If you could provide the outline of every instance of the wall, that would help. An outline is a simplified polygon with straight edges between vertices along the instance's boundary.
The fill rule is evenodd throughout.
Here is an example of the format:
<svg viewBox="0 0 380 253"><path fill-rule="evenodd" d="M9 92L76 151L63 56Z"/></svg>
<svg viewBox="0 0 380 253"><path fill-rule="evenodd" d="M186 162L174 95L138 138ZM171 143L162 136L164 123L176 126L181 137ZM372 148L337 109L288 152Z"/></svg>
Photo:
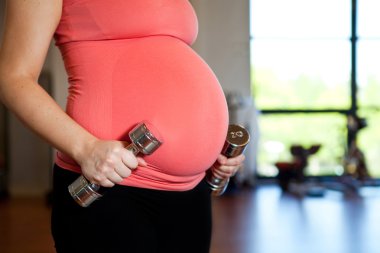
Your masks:
<svg viewBox="0 0 380 253"><path fill-rule="evenodd" d="M215 72L223 88L227 93L232 91L242 94L250 95L249 52L249 26L248 0L193 0L192 3L197 13L200 25L199 36L193 47L206 61ZM9 148L10 158L9 164L10 168L9 182L11 194L16 195L39 195L49 192L50 186L52 153L48 145L24 127L16 118L12 116L9 123L9 134L10 144ZM50 92L60 106L64 108L67 92L67 78L59 52L52 42L43 71L50 74ZM4 0L0 0L0 17L3 17Z"/></svg>
<svg viewBox="0 0 380 253"><path fill-rule="evenodd" d="M198 37L193 47L205 60L213 70L217 76L225 92L227 93L231 92L248 95L250 94L250 78L249 27L249 0L192 0L191 2L196 10L199 22L199 30Z"/></svg>

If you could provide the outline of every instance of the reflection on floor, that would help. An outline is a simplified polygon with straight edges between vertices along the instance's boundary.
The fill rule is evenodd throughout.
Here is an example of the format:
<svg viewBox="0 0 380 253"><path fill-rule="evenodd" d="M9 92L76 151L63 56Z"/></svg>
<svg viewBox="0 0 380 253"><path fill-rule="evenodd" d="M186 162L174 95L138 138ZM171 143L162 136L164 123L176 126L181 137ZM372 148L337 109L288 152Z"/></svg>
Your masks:
<svg viewBox="0 0 380 253"><path fill-rule="evenodd" d="M380 252L380 242L379 238L380 230L380 187L362 188L359 196L346 196L337 191L329 191L322 197L306 197L300 198L293 195L282 194L278 186L270 185L262 185L252 189L242 190L236 193L217 198L213 200L214 214L214 232L211 253L324 253L371 253ZM53 253L54 251L49 229L50 210L43 199L27 199L23 198L0 202L0 253Z"/></svg>
<svg viewBox="0 0 380 253"><path fill-rule="evenodd" d="M0 202L0 253L55 253L50 233L50 209L46 204L45 200L40 198L18 198Z"/></svg>
<svg viewBox="0 0 380 253"><path fill-rule="evenodd" d="M227 196L214 200L215 224L215 233L212 253L320 253L324 252L339 253L371 253L380 252L380 187L365 187L361 188L358 195L344 195L338 191L326 191L323 197L305 197L301 198L294 195L283 194L277 186L260 186L254 191L246 191L234 196Z"/></svg>

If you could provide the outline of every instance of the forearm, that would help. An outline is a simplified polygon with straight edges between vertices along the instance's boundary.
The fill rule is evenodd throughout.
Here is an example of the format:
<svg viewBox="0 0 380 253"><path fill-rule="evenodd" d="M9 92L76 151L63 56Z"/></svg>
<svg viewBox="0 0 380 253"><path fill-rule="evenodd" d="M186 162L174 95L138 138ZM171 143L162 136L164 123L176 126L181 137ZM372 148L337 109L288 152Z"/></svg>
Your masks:
<svg viewBox="0 0 380 253"><path fill-rule="evenodd" d="M61 18L62 0L30 0L26 1L20 0L7 0L6 4L5 27L3 37L0 48L0 97L3 103L23 122L31 129L59 150L66 153L77 160L84 150L93 143L97 139L86 131L70 118L41 87L37 83L37 79L41 71L52 37Z"/></svg>
<svg viewBox="0 0 380 253"><path fill-rule="evenodd" d="M91 182L110 187L119 182L130 175L132 169L137 167L138 163L146 165L144 161L135 157L132 152L124 148L125 143L118 141L104 141L98 139L83 128L67 115L57 104L32 78L26 77L10 77L2 72L0 63L0 97L6 106L27 126L56 148L70 156L81 166L82 172Z"/></svg>
<svg viewBox="0 0 380 253"><path fill-rule="evenodd" d="M12 76L4 74L0 76L0 97L4 104L28 127L57 149L67 154L77 160L81 157L96 139L96 138L84 129L68 116L57 104L32 78L19 76Z"/></svg>

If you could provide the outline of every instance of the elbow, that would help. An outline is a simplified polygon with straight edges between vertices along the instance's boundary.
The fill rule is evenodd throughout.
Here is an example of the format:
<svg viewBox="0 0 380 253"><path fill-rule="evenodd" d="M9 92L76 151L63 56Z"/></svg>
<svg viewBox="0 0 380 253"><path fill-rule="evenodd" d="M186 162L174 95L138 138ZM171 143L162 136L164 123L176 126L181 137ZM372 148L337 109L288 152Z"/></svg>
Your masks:
<svg viewBox="0 0 380 253"><path fill-rule="evenodd" d="M0 100L5 106L9 105L10 101L11 101L17 97L17 93L27 84L33 81L33 77L29 76L31 75L26 75L17 71L11 70L10 71L8 67L3 67L0 63Z"/></svg>

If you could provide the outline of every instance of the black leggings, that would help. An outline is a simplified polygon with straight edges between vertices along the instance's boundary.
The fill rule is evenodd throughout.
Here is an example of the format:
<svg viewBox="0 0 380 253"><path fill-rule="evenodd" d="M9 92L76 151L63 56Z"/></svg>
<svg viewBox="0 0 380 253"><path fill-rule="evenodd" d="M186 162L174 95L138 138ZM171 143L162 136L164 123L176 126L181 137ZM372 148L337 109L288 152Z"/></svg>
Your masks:
<svg viewBox="0 0 380 253"><path fill-rule="evenodd" d="M210 192L204 180L192 190L183 192L165 191L129 187L116 185L108 190L103 197L93 203L88 208L80 207L69 194L67 188L79 175L79 174L54 166L53 204L52 219L52 232L57 253L81 253L85 252L98 253L194 253L205 253L209 252L211 236L211 207Z"/></svg>

